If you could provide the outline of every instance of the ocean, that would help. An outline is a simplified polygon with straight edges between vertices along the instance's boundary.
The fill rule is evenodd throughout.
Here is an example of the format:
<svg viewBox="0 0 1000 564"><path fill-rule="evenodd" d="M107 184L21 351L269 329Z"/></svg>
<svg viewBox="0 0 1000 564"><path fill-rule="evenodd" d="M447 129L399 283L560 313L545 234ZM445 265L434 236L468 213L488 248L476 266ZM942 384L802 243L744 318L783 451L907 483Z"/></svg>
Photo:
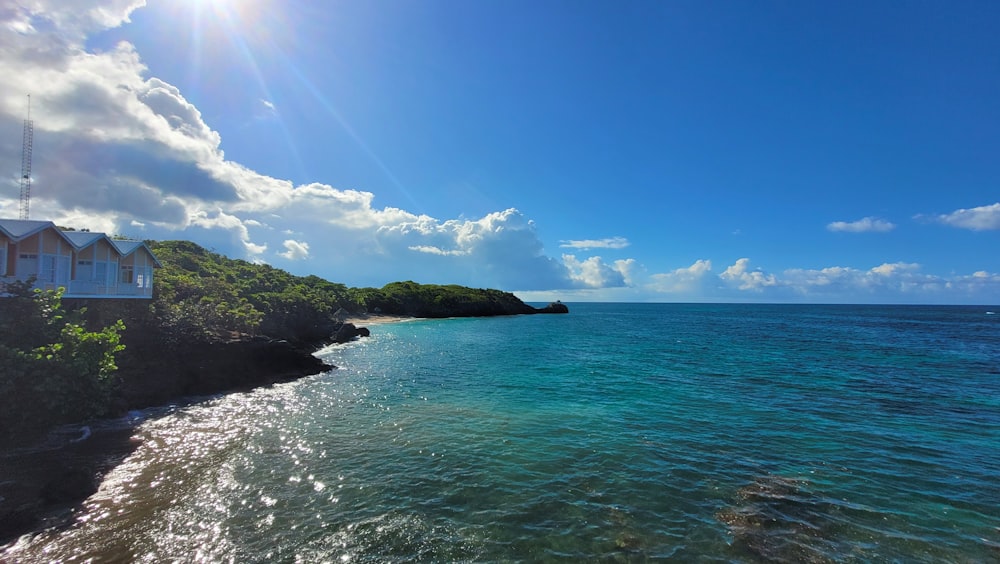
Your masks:
<svg viewBox="0 0 1000 564"><path fill-rule="evenodd" d="M411 321L373 326L371 338L323 350L320 355L339 369L290 383L129 414L137 447L81 508L72 526L28 536L0 551L0 561L399 562L423 561L1000 562L1000 307L645 304L570 304L570 314Z"/></svg>

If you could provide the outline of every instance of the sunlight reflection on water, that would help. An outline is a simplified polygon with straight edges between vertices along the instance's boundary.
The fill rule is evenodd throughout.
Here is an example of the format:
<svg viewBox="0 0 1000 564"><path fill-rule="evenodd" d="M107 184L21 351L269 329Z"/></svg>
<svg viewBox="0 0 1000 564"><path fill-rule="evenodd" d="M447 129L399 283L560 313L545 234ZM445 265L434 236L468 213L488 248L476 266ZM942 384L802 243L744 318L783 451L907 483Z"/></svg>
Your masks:
<svg viewBox="0 0 1000 564"><path fill-rule="evenodd" d="M574 310L575 317L423 322L383 327L371 339L322 353L342 370L252 392L235 394L151 416L136 429L137 450L110 473L69 530L45 532L12 548L3 557L26 561L76 560L369 561L716 559L731 561L989 560L997 555L998 454L988 446L1000 439L997 406L982 397L998 393L997 381L975 367L1000 363L996 352L971 339L958 321L919 324L920 335L872 319L870 310L791 310L644 308L627 318L633 340L606 342L616 318L607 311ZM923 338L949 342L940 352L927 351ZM982 339L996 339L1000 332L993 326L978 329ZM634 325L643 318L646 337ZM834 337L837 346L816 345Z"/></svg>

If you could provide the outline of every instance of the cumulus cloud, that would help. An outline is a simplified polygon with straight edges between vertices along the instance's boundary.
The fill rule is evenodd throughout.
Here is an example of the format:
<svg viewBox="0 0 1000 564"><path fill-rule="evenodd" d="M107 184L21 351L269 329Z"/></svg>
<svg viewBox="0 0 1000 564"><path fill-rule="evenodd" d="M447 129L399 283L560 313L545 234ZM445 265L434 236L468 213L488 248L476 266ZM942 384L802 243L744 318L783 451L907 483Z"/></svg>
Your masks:
<svg viewBox="0 0 1000 564"><path fill-rule="evenodd" d="M615 249L621 249L629 246L629 242L625 237L616 236L616 237L594 240L566 240L560 241L560 248L571 248L585 250L600 248Z"/></svg>
<svg viewBox="0 0 1000 564"><path fill-rule="evenodd" d="M660 293L673 294L690 294L702 288L712 269L711 261L699 259L692 266L679 268L667 273L653 274L650 278L650 289Z"/></svg>
<svg viewBox="0 0 1000 564"><path fill-rule="evenodd" d="M210 127L197 107L175 86L151 74L133 45L124 42L100 53L87 48L87 36L126 23L134 10L145 4L140 0L82 0L78 2L40 0L0 9L0 70L6 81L0 97L0 128L19 131L26 104L23 92L31 92L35 126L36 153L32 216L114 233L137 227L151 238L189 238L218 251L259 261L270 246L279 249L274 255L291 260L310 259L323 275L361 283L384 284L405 272L410 279L516 289L573 288L626 284L635 263L627 259L609 264L594 256L567 261L547 256L532 221L513 208L484 215L477 219L438 219L392 207L376 207L373 192L336 188L318 181L301 185L261 174L224 156L220 135ZM0 139L0 158L14 163L20 161L20 139ZM575 248L623 248L629 243L622 237L571 245ZM17 216L17 198L0 193L0 214ZM276 112L273 101L255 98L260 111Z"/></svg>
<svg viewBox="0 0 1000 564"><path fill-rule="evenodd" d="M399 221L389 222L378 227L375 234L379 252L398 257L402 251L421 254L433 259L424 266L440 273L464 271L463 278L477 285L491 285L514 289L535 289L571 287L580 281L572 278L566 266L545 254L533 222L516 209L512 208L499 212L494 212L476 220L453 220L441 221L425 216L399 216ZM394 217L396 211L381 211Z"/></svg>
<svg viewBox="0 0 1000 564"><path fill-rule="evenodd" d="M741 290L747 290L760 291L765 288L775 286L778 284L776 277L772 274L766 274L759 270L750 270L749 265L750 262L748 258L739 258L734 265L728 267L720 276L721 279L729 283L734 284Z"/></svg>
<svg viewBox="0 0 1000 564"><path fill-rule="evenodd" d="M205 211L199 211L190 218L190 226L211 230L218 230L231 234L242 247L247 255L252 256L259 255L265 252L267 248L267 244L257 244L252 241L249 232L248 223L233 215L218 210L214 213L209 213Z"/></svg>
<svg viewBox="0 0 1000 564"><path fill-rule="evenodd" d="M885 220L874 217L866 217L859 220L851 222L837 221L827 224L827 230L835 232L850 232L854 233L869 232L887 232L893 230L896 226L892 223Z"/></svg>
<svg viewBox="0 0 1000 564"><path fill-rule="evenodd" d="M831 267L819 270L793 269L784 272L782 284L801 295L816 298L842 299L846 296L853 296L855 301L894 302L913 302L940 299L959 286L968 286L961 276L950 280L943 277L922 273L920 265L912 263L885 263L866 270L844 267Z"/></svg>
<svg viewBox="0 0 1000 564"><path fill-rule="evenodd" d="M286 250L287 251L278 253L278 255L290 260L301 260L309 257L309 244L303 241L286 240L282 243Z"/></svg>
<svg viewBox="0 0 1000 564"><path fill-rule="evenodd" d="M905 273L910 273L918 271L920 269L920 265L915 263L898 263L885 263L879 266L872 268L869 272L873 275L885 277L890 277Z"/></svg>
<svg viewBox="0 0 1000 564"><path fill-rule="evenodd" d="M626 272L633 264L628 261L621 261L611 264L606 263L598 256L590 257L581 261L576 256L567 254L562 256L564 265L568 268L570 277L578 287L595 288L621 287L626 285Z"/></svg>
<svg viewBox="0 0 1000 564"><path fill-rule="evenodd" d="M750 293L778 301L871 303L946 303L967 302L988 303L1000 294L1000 275L981 271L968 275L940 276L922 272L920 264L900 262L885 263L866 269L838 266L815 269L788 269L777 276L747 269L748 264L741 259L720 276L742 293ZM728 298L739 299L738 295L729 294Z"/></svg>
<svg viewBox="0 0 1000 564"><path fill-rule="evenodd" d="M532 221L513 207L470 219L441 219L393 207L379 207L374 192L337 188L321 182L297 185L287 180L266 176L226 157L221 148L221 138L179 88L150 73L134 46L124 42L100 52L88 49L87 37L126 22L143 0L38 0L0 5L0 71L6 82L0 94L0 130L19 132L26 107L24 93L31 92L36 146L32 217L115 234L140 229L144 238L189 238L207 247L259 261L268 251L287 260L308 260L308 272L355 285L380 285L404 275L418 281L533 291L564 289L572 295L633 296L634 290L674 296L710 295L722 299L779 299L790 294L811 300L858 294L875 301L953 295L993 302L1000 293L1000 276L983 271L966 276L938 277L922 273L917 264L889 262L866 269L834 266L817 270L787 270L779 275L752 268L744 257L716 276L708 259L645 279L645 270L631 258L609 262L584 252L593 249L622 249L631 245L625 237L560 241L559 246L574 251L559 257L548 256ZM968 229L1000 229L999 203L933 217L937 222ZM854 222L833 222L826 228L846 232L889 231L893 224L870 216ZM20 162L20 136L0 137L0 161ZM0 192L0 216L15 217L19 208L16 189ZM252 98L262 112L277 111L271 100Z"/></svg>
<svg viewBox="0 0 1000 564"><path fill-rule="evenodd" d="M968 209L960 209L950 213L937 216L932 219L949 226L977 231L992 230L1000 230L1000 202L990 205L986 205Z"/></svg>

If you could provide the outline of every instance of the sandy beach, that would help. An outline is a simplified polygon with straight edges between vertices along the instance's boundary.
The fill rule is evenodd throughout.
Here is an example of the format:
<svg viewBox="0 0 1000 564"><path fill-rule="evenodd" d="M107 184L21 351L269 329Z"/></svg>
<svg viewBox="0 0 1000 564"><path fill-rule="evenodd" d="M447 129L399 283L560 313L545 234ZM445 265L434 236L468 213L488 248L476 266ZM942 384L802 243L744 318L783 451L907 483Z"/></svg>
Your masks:
<svg viewBox="0 0 1000 564"><path fill-rule="evenodd" d="M358 327L367 327L384 324L411 321L418 318L406 316L385 315L377 314L362 316L351 316L345 319L345 323L351 323Z"/></svg>

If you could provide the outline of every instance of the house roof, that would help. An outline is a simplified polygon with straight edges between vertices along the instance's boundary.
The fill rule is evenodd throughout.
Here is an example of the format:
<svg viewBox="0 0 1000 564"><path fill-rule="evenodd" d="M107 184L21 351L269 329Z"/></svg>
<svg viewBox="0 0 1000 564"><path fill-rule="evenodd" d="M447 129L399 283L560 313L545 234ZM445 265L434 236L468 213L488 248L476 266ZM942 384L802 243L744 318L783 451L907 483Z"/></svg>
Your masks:
<svg viewBox="0 0 1000 564"><path fill-rule="evenodd" d="M15 241L28 237L49 227L55 228L55 225L49 221L4 219L0 219L0 231Z"/></svg>
<svg viewBox="0 0 1000 564"><path fill-rule="evenodd" d="M102 233L74 231L68 231L63 233L72 243L79 250L91 245L102 239L107 239L106 235Z"/></svg>
<svg viewBox="0 0 1000 564"><path fill-rule="evenodd" d="M158 267L163 267L150 249L143 241L125 240L111 240L111 242L123 257L125 257L135 252L141 248L145 250L153 260L154 264Z"/></svg>
<svg viewBox="0 0 1000 564"><path fill-rule="evenodd" d="M82 231L63 231L50 221L10 219L0 219L0 232L16 242L49 228L54 230L78 251L102 239L107 240L123 258L135 252L140 248L145 250L150 256L157 267L162 267L155 255L143 241L123 240L115 240L108 238L105 233Z"/></svg>

